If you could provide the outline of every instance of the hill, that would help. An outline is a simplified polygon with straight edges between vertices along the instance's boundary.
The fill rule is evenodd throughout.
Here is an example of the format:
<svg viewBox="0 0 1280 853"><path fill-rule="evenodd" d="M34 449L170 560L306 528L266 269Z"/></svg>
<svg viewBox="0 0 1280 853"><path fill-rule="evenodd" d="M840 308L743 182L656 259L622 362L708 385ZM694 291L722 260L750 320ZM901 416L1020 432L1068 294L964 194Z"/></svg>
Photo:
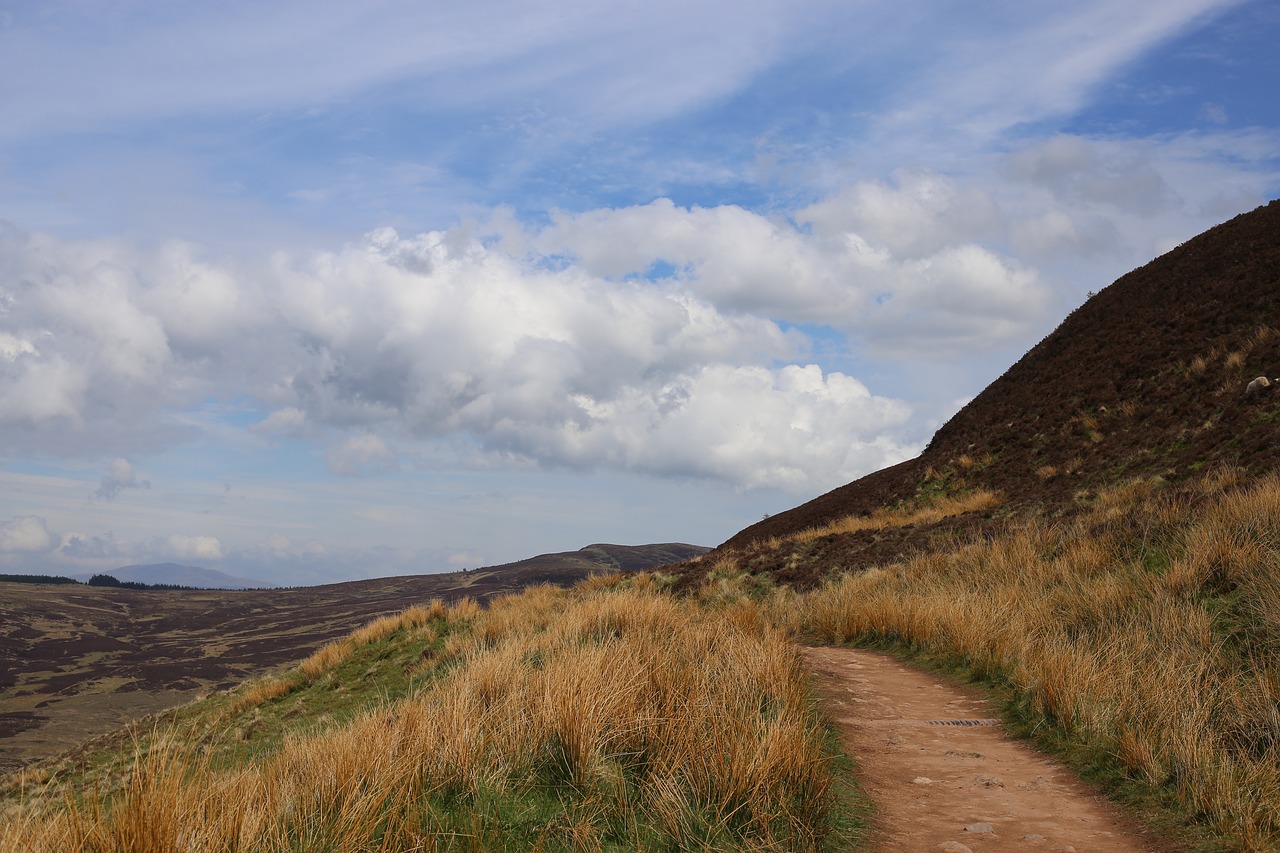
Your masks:
<svg viewBox="0 0 1280 853"><path fill-rule="evenodd" d="M870 475L746 528L716 549L718 554L756 548L755 569L801 587L812 586L833 569L877 562L990 526L991 522L1022 514L1071 515L1085 497L1130 478L1156 476L1175 484L1220 465L1232 465L1251 475L1273 470L1280 436L1280 391L1246 396L1246 385L1256 376L1280 377L1280 200L1209 230L1101 290L944 425L919 457ZM869 524L864 532L814 538L799 557L791 547L767 548L767 544L840 522L897 509L904 519L940 499L985 492L994 497L981 508L907 523Z"/></svg>
<svg viewBox="0 0 1280 853"><path fill-rule="evenodd" d="M649 568L694 557L709 549L682 543L637 546L593 545L579 551L542 555L506 565L463 572L375 579L292 589L218 590L136 590L76 585L0 584L0 656L7 664L0 672L0 772L46 756L138 717L238 683L254 674L305 657L319 647L371 620L432 597L454 602L466 596L481 601L538 584L568 586L591 575L621 569Z"/></svg>
<svg viewBox="0 0 1280 853"><path fill-rule="evenodd" d="M141 583L151 585L173 585L201 589L256 589L271 588L277 585L258 580L233 576L217 570L172 563L131 565L100 573L113 577L122 582ZM96 573L86 573L73 576L76 580L87 581Z"/></svg>
<svg viewBox="0 0 1280 853"><path fill-rule="evenodd" d="M59 853L69 850L175 850L216 853L276 850L387 851L572 851L697 850L817 853L848 849L860 829L850 787L836 774L843 765L816 714L795 647L781 634L734 623L722 610L703 609L660 592L656 577L612 573L566 589L544 584L480 607L472 600L421 602L324 646L300 664L103 737L55 761L41 762L0 783L0 852Z"/></svg>

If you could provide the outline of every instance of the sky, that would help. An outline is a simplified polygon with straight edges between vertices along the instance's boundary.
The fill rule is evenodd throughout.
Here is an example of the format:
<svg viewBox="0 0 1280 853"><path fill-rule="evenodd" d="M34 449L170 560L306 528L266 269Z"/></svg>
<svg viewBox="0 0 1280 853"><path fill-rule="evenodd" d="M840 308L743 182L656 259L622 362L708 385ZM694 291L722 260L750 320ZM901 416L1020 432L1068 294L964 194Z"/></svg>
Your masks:
<svg viewBox="0 0 1280 853"><path fill-rule="evenodd" d="M441 2L0 0L0 572L88 573L136 563L183 562L288 586L479 567L600 542L717 544L757 520L920 452L934 431L1095 291L1209 227L1280 195L1280 6L1270 0L1080 0L1074 3L841 0Z"/></svg>

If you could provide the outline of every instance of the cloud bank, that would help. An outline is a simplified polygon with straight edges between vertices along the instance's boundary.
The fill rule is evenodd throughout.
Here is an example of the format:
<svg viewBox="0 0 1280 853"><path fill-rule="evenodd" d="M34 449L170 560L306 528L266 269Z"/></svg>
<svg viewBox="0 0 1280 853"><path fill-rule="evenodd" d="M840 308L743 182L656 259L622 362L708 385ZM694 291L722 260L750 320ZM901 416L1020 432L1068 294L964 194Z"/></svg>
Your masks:
<svg viewBox="0 0 1280 853"><path fill-rule="evenodd" d="M1249 155L1247 136L1196 137L1162 149L1061 135L1025 146L993 163L1002 180L981 183L916 169L850 185L788 215L757 213L735 205L681 206L669 200L576 213L553 212L545 225L522 225L503 210L449 229L406 236L384 227L341 249L222 259L193 243L172 241L148 251L114 240L72 241L5 227L0 235L0 443L7 453L120 454L94 494L109 501L123 489L143 487L125 456L142 440L152 447L192 440L194 426L172 415L203 401L245 399L262 414L249 428L263 440L307 439L322 446L329 473L344 477L382 476L441 452L467 464L537 466L715 479L741 488L778 487L802 493L828 488L911 455L924 437L904 396L871 389L848 371L819 365L814 334L837 335L848 348L919 370L992 351L1043 332L1062 299L1055 258L1123 266L1146 243L1154 253L1215 204L1240 204L1251 183L1220 181L1215 196L1187 197L1186 171L1205 168L1202 152L1216 144Z"/></svg>
<svg viewBox="0 0 1280 853"><path fill-rule="evenodd" d="M771 219L734 206L681 208L664 199L642 206L557 216L541 229L514 225L499 212L492 221L405 237L386 227L339 251L277 254L248 265L212 260L191 243L171 243L147 252L112 241L75 242L9 229L0 234L5 371L0 375L4 441L9 451L121 453L132 438L199 400L250 397L265 413L251 428L260 436L305 436L329 444L326 463L340 477L383 473L397 468L397 445L462 441L490 462L713 478L744 488L770 486L806 491L898 461L914 449L902 433L912 411L901 399L874 394L855 377L806 361L811 342L796 324L819 324L922 359L988 346L1019 334L1043 315L1048 295L1032 271L956 234L922 245L896 245L857 218L858 203L834 199L799 222ZM124 456L113 462L95 495L106 500L143 483Z"/></svg>

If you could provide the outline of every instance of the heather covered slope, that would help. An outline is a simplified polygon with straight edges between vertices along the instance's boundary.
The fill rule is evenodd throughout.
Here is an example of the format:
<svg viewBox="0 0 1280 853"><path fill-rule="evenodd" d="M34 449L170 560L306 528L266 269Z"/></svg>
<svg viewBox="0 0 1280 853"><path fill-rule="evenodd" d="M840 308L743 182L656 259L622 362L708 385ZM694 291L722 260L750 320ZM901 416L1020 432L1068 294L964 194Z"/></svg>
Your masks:
<svg viewBox="0 0 1280 853"><path fill-rule="evenodd" d="M721 548L736 549L828 524L839 518L927 500L934 495L986 488L1000 496L1000 509L945 522L958 530L981 526L986 519L1030 508L1068 512L1076 499L1129 477L1156 475L1175 482L1223 462L1253 474L1273 469L1280 429L1280 393L1244 397L1246 383L1257 375L1280 376L1280 200L1214 228L1123 277L1094 296L939 430L922 456L876 473L743 530ZM830 559L873 561L925 543L917 527L841 543ZM793 581L812 581L817 570L791 572ZM760 568L784 571L781 563Z"/></svg>

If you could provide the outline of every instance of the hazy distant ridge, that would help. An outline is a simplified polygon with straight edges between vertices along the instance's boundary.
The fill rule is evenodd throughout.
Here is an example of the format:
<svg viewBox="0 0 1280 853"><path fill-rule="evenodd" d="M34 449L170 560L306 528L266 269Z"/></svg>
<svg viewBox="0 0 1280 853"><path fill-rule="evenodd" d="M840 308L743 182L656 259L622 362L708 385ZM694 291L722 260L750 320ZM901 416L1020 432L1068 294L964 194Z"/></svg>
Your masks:
<svg viewBox="0 0 1280 853"><path fill-rule="evenodd" d="M76 580L87 581L95 574L105 574L115 577L118 581L151 584L166 584L209 589L239 589L272 588L277 585L258 580L233 576L217 570L172 563L132 565L106 571L73 575Z"/></svg>

